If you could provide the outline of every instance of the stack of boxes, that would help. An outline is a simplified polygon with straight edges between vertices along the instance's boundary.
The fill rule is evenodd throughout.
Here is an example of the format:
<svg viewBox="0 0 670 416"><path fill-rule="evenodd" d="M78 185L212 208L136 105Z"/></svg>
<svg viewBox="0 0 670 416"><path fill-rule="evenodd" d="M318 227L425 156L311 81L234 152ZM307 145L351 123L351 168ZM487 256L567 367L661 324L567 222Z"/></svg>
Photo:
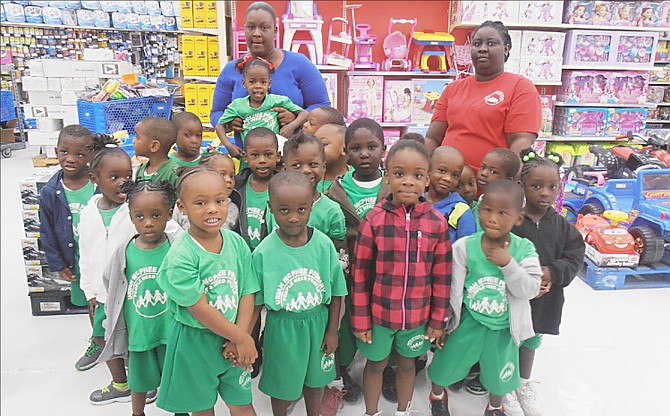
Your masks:
<svg viewBox="0 0 670 416"><path fill-rule="evenodd" d="M53 60L36 60L28 62L31 75L23 77L22 82L23 90L27 92L30 103L23 106L25 118L35 118L37 122L37 130L28 130L28 141L30 145L46 146L47 155L52 155L53 148L56 144L58 135L63 126L74 124L78 124L77 101L77 92L83 91L89 86L100 85L110 78L120 78L122 74L134 72L131 63L124 61L106 61L102 62L88 61Z"/></svg>
<svg viewBox="0 0 670 416"><path fill-rule="evenodd" d="M219 75L220 71L219 41L218 36L195 36L185 35L181 37L182 47L181 46L182 55L182 70L184 76L211 76L215 77Z"/></svg>
<svg viewBox="0 0 670 416"><path fill-rule="evenodd" d="M69 283L61 279L58 273L49 271L46 257L40 239L39 194L41 190L58 168L57 166L39 174L26 178L19 183L23 212L23 221L25 237L21 240L25 269L33 315L45 315L69 313L86 313L86 308L75 307L69 302L70 290Z"/></svg>
<svg viewBox="0 0 670 416"><path fill-rule="evenodd" d="M180 8L181 28L218 28L218 18L217 1L182 1L180 3Z"/></svg>
<svg viewBox="0 0 670 416"><path fill-rule="evenodd" d="M211 83L190 83L183 86L183 90L185 101L185 108L187 112L191 112L197 115L203 123L209 123L209 119L211 110L211 103L214 91L215 84Z"/></svg>

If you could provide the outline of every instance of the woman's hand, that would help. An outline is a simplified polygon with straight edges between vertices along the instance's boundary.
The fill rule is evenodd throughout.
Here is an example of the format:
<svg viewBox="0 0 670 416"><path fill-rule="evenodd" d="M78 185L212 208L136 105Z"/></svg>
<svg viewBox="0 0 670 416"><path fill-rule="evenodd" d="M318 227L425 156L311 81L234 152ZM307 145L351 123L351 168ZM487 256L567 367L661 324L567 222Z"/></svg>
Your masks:
<svg viewBox="0 0 670 416"><path fill-rule="evenodd" d="M65 280L69 282L74 282L77 280L72 271L69 267L65 267L58 272L61 279Z"/></svg>
<svg viewBox="0 0 670 416"><path fill-rule="evenodd" d="M244 154L243 149L229 142L230 143L224 144L224 145L228 152L231 157L240 158L244 156Z"/></svg>
<svg viewBox="0 0 670 416"><path fill-rule="evenodd" d="M237 132L242 132L244 131L243 122L242 118L238 117L236 117L230 122L229 123L230 128L234 131Z"/></svg>
<svg viewBox="0 0 670 416"><path fill-rule="evenodd" d="M296 115L287 109L283 107L274 107L269 110L279 113L277 115L279 122L281 126L284 126L294 121L297 117Z"/></svg>

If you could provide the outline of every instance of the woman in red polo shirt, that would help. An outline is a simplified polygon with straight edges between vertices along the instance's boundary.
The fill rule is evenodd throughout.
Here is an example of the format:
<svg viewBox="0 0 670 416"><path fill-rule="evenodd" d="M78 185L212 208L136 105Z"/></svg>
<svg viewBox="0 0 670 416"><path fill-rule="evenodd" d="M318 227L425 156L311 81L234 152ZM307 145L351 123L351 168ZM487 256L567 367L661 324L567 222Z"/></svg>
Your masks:
<svg viewBox="0 0 670 416"><path fill-rule="evenodd" d="M449 145L457 148L464 156L466 162L476 171L488 150L499 147L508 148L516 153L532 145L537 136L541 122L541 108L539 95L533 83L525 77L503 71L512 46L510 36L506 27L500 22L485 21L473 31L471 55L476 75L450 83L445 89L436 105L429 128L426 134L426 143L430 151L440 145Z"/></svg>

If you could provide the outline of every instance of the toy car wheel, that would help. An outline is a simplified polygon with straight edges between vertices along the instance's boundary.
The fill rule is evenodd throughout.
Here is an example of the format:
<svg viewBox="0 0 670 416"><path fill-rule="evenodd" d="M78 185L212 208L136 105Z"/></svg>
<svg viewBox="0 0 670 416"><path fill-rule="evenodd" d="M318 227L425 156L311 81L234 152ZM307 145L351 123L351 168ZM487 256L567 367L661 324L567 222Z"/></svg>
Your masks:
<svg viewBox="0 0 670 416"><path fill-rule="evenodd" d="M635 250L640 256L640 264L649 264L657 262L661 260L664 254L664 240L658 236L652 228L647 226L638 226L629 228L629 232L633 237L635 241Z"/></svg>
<svg viewBox="0 0 670 416"><path fill-rule="evenodd" d="M2 149L1 153L3 158L10 158L12 154L12 149L10 148L4 148L6 149Z"/></svg>
<svg viewBox="0 0 670 416"><path fill-rule="evenodd" d="M590 214L601 215L605 210L603 206L600 203L596 202L588 202L590 203L586 203L579 209L579 214L585 214L583 215Z"/></svg>

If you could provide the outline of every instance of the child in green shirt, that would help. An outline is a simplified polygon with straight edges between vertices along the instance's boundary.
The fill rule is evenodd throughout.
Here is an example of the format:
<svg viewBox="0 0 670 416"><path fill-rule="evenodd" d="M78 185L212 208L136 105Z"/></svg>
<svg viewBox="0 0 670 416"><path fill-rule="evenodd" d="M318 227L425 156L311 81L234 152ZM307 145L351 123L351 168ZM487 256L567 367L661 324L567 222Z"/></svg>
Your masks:
<svg viewBox="0 0 670 416"><path fill-rule="evenodd" d="M257 296L255 317L259 317L261 307L265 306L268 310L265 330L265 342L273 347L266 349L259 389L270 396L275 414L285 414L290 404L303 394L308 415L319 415L322 388L335 379L335 360L334 353L338 345L338 332L341 302L347 291L342 269L333 245L326 235L308 225L313 202L314 184L306 176L298 172L284 171L274 176L270 182L270 197L269 206L280 228L268 236L255 250L252 257L261 290Z"/></svg>
<svg viewBox="0 0 670 416"><path fill-rule="evenodd" d="M345 143L345 137L346 127L342 125L332 124L325 124L316 131L315 135L323 144L325 148L326 160L326 171L318 187L319 192L326 192L338 177L344 176L349 170L348 159Z"/></svg>
<svg viewBox="0 0 670 416"><path fill-rule="evenodd" d="M193 166L199 163L201 155L201 150L203 135L203 128L202 123L196 114L189 112L182 112L174 115L172 120L177 130L177 136L176 141L177 151L169 153L169 158L179 166Z"/></svg>
<svg viewBox="0 0 670 416"><path fill-rule="evenodd" d="M177 135L177 129L171 121L161 117L150 117L142 120L136 126L136 136L133 142L135 155L148 158L149 160L139 165L136 171L135 178L149 180L156 182L166 180L176 187L178 179L176 171L177 165L172 159L168 157L168 153L176 141Z"/></svg>
<svg viewBox="0 0 670 416"><path fill-rule="evenodd" d="M223 176L210 167L200 165L186 168L179 180L177 208L189 218L190 228L171 247L158 272L157 281L168 297L167 308L176 321L171 327L168 338L164 368L157 405L168 412L206 412L211 415L219 394L233 414L255 414L252 406L250 369L257 356L254 341L248 333L253 316L254 295L259 289L251 261L251 253L243 239L236 233L221 228L227 216L228 193Z"/></svg>

